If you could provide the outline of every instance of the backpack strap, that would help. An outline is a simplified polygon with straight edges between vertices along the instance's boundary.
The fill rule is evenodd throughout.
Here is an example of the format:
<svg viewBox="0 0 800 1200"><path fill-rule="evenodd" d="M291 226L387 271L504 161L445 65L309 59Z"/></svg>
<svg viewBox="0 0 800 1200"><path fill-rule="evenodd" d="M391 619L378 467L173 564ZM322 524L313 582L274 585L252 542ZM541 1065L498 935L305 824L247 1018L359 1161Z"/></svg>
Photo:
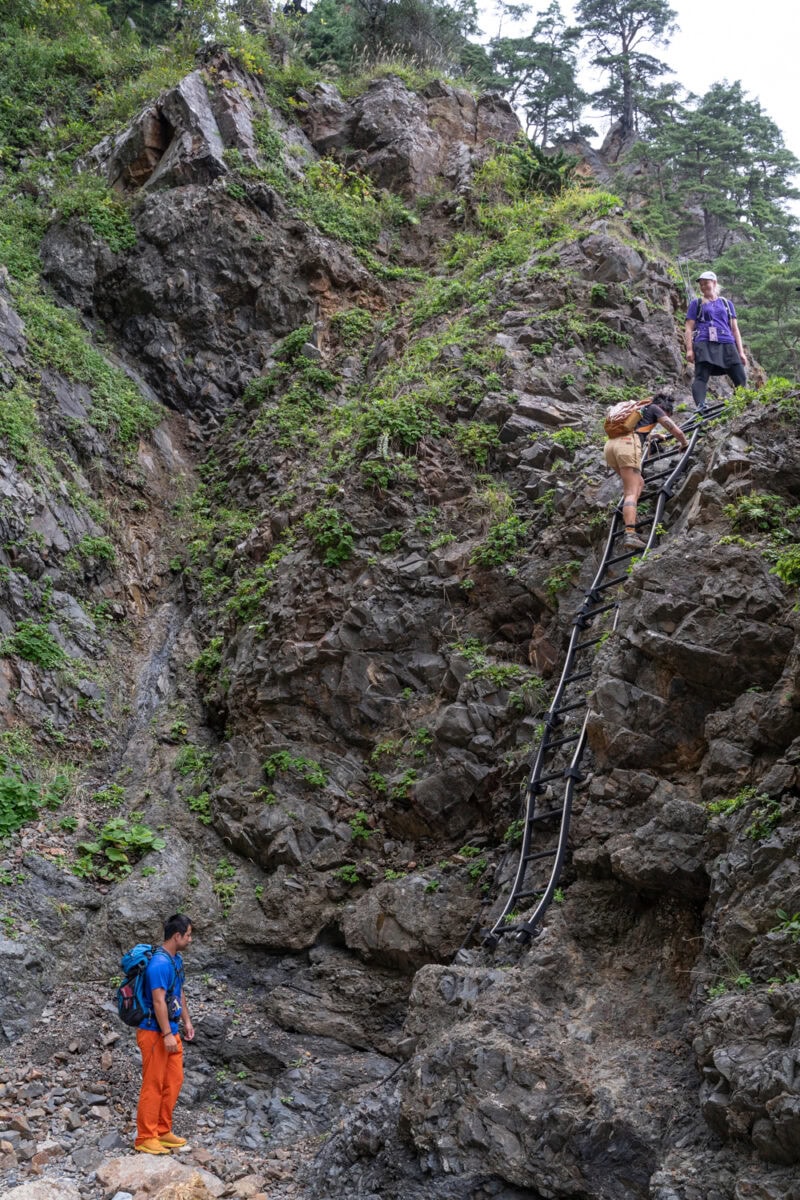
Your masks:
<svg viewBox="0 0 800 1200"><path fill-rule="evenodd" d="M697 312L694 318L695 322L695 331L696 333L698 323L702 321L705 322L710 320L703 315L703 301L700 297L696 298L697 306ZM729 322L735 319L731 306L726 297L718 297L724 305Z"/></svg>

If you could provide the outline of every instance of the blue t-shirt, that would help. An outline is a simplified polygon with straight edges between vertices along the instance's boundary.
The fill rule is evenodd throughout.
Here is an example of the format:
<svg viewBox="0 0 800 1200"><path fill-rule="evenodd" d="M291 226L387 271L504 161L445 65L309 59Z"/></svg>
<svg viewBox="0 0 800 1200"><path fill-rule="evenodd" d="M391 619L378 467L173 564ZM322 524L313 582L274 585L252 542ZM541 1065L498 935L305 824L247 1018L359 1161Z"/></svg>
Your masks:
<svg viewBox="0 0 800 1200"><path fill-rule="evenodd" d="M690 302L686 316L687 321L694 320L696 324L694 335L694 341L710 341L709 330L713 324L717 332L716 342L722 343L735 344L735 339L731 330L730 321L736 318L736 311L732 302L718 298L712 301L705 301L696 298Z"/></svg>
<svg viewBox="0 0 800 1200"><path fill-rule="evenodd" d="M182 1009L182 991L183 971L182 958L178 953L172 958L164 949L158 949L154 953L146 970L143 991L143 997L151 1012L153 1007L152 992L154 988L163 988L166 993L166 998L171 1032L178 1034L178 1024ZM139 1025L139 1029L152 1030L161 1029L155 1016L148 1016Z"/></svg>

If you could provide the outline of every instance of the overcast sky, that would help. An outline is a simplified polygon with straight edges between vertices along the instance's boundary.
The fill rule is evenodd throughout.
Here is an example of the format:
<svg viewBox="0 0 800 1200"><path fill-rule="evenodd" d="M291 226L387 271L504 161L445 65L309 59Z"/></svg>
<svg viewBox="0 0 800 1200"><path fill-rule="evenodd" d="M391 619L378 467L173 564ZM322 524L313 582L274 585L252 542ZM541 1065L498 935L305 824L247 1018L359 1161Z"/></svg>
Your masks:
<svg viewBox="0 0 800 1200"><path fill-rule="evenodd" d="M678 32L667 47L653 47L652 52L674 69L676 79L687 89L702 96L714 82L740 80L750 96L756 98L782 131L786 145L800 160L800 106L798 94L798 79L800 72L800 6L796 0L717 0L714 4L700 0L671 0L671 6L677 13ZM490 38L497 33L498 19L492 0L479 0L485 36ZM502 31L509 36L525 34L537 19L533 15L514 30L507 24ZM546 10L548 0L532 0L534 12ZM572 5L566 0L562 0L562 12L572 14ZM603 133L605 129L596 118L592 123ZM586 88L597 85L584 81Z"/></svg>

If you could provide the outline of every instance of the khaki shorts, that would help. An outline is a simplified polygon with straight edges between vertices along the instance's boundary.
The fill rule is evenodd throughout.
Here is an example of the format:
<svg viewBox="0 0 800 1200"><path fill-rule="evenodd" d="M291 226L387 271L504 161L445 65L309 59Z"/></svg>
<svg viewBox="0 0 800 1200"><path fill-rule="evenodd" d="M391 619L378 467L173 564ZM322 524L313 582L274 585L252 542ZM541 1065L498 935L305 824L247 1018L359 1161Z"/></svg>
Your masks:
<svg viewBox="0 0 800 1200"><path fill-rule="evenodd" d="M620 468L633 468L640 471L642 456L642 448L641 441L637 434L631 433L606 441L604 450L605 463L619 474Z"/></svg>

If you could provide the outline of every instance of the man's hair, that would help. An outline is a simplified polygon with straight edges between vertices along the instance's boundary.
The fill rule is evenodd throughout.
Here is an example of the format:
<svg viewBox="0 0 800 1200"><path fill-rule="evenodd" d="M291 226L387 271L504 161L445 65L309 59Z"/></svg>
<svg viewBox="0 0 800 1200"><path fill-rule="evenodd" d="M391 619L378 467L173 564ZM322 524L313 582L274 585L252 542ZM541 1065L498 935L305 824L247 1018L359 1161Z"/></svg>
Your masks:
<svg viewBox="0 0 800 1200"><path fill-rule="evenodd" d="M164 926L164 940L167 941L176 933L185 934L193 924L191 920L188 916L181 914L175 914L166 920Z"/></svg>
<svg viewBox="0 0 800 1200"><path fill-rule="evenodd" d="M667 392L660 392L653 395L651 402L657 405L670 415L673 413L675 401L671 393Z"/></svg>

